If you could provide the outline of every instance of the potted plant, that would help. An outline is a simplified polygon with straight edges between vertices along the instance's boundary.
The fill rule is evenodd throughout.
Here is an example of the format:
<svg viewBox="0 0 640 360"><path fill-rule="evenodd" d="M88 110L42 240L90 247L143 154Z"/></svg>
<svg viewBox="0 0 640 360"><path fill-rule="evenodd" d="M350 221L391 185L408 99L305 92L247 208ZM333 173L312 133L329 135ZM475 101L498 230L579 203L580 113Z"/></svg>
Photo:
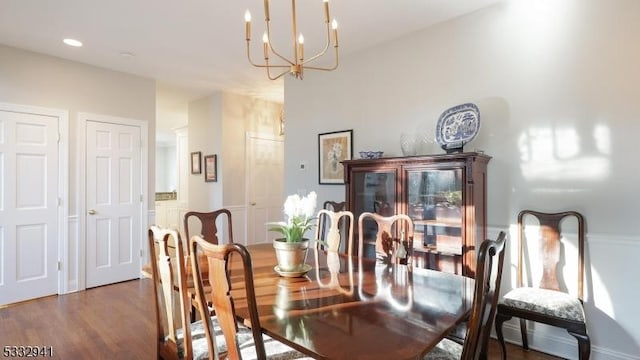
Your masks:
<svg viewBox="0 0 640 360"><path fill-rule="evenodd" d="M276 231L283 235L283 238L278 238L273 241L273 245L276 252L278 263L276 270L280 273L301 273L305 272L305 264L307 252L309 245L309 239L305 238L305 233L312 228L316 205L317 195L313 190L307 196L301 197L297 194L288 196L284 204L284 213L286 217L286 221L268 223L270 231Z"/></svg>

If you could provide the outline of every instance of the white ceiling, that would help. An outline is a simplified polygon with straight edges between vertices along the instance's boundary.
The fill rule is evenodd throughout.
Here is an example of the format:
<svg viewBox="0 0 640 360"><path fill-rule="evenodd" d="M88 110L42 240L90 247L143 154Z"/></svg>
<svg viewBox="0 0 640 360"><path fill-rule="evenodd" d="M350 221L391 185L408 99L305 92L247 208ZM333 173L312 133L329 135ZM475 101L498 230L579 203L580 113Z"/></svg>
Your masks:
<svg viewBox="0 0 640 360"><path fill-rule="evenodd" d="M283 102L283 82L267 80L264 71L251 66L246 59L244 12L249 8L253 16L254 61L261 59L261 35L264 28L263 1L259 0L0 0L0 43L11 46L150 78L156 79L164 90L159 92L158 107L166 106L170 113L171 104L166 104L162 96L178 96L190 100L218 90L240 93L279 102ZM344 56L371 46L496 3L502 0L330 0L331 14L339 23L340 56ZM309 55L324 45L322 0L297 1L299 28L305 35L305 54ZM290 52L290 2L286 0L271 0L272 28L272 44L285 54ZM63 44L62 39L69 37L77 39L85 44L80 48L73 48ZM127 52L134 56L122 56Z"/></svg>

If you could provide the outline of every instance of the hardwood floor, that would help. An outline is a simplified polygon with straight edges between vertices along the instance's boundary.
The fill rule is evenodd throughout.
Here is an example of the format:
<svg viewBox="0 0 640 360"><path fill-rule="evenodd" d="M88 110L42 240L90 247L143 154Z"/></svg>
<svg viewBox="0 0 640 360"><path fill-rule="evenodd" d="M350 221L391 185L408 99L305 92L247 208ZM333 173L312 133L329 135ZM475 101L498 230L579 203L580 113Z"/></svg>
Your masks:
<svg viewBox="0 0 640 360"><path fill-rule="evenodd" d="M151 279L144 279L110 285L61 296L53 296L17 304L0 310L0 345L25 345L53 346L54 359L152 359L156 357L155 332L155 313L151 295L153 291Z"/></svg>
<svg viewBox="0 0 640 360"><path fill-rule="evenodd" d="M53 359L156 359L155 336L155 317L152 299L152 283L150 279L141 279L105 286L62 296L53 296L17 304L0 309L0 346L14 345L19 346L35 345L53 347ZM508 350L509 359L545 360L558 358L534 351L526 352L518 347L509 345ZM489 349L489 359L500 359L500 350L496 342L492 340Z"/></svg>

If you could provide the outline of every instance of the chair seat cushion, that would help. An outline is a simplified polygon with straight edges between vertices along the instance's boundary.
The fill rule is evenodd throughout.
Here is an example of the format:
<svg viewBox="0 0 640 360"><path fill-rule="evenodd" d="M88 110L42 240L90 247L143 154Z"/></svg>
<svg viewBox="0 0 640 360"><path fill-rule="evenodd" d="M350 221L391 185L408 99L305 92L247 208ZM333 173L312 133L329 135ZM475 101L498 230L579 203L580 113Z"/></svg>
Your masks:
<svg viewBox="0 0 640 360"><path fill-rule="evenodd" d="M569 294L562 292L553 290L525 287L510 290L498 303L502 306L539 313L558 318L580 322L584 322L585 316L582 304L578 298Z"/></svg>
<svg viewBox="0 0 640 360"><path fill-rule="evenodd" d="M193 355L194 360L208 359L208 347L204 327L201 319L191 324L191 331ZM227 353L227 346L220 326L216 316L212 316L211 318L213 330L215 334L215 341L219 353ZM238 323L238 337L241 342L245 342L252 339L252 334L250 329L242 324ZM182 343L183 337L183 330L178 328L176 335L180 343ZM183 352L181 350L180 359L184 356ZM180 348L183 349L182 345Z"/></svg>
<svg viewBox="0 0 640 360"><path fill-rule="evenodd" d="M307 356L283 343L263 334L263 343L264 341L266 355L269 360L307 359L312 360L313 358ZM250 338L250 339L244 342L240 343L240 349L242 360L252 360L257 359L256 349L253 337Z"/></svg>
<svg viewBox="0 0 640 360"><path fill-rule="evenodd" d="M463 345L457 343L449 339L445 338L438 343L431 351L424 356L423 360L431 360L460 359L462 354L463 349Z"/></svg>

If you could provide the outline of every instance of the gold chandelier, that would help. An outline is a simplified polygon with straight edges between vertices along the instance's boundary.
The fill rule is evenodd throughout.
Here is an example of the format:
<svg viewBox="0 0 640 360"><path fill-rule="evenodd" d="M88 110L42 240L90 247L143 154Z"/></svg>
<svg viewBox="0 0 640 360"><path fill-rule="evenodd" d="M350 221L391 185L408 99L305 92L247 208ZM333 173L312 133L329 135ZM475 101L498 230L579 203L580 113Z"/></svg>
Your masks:
<svg viewBox="0 0 640 360"><path fill-rule="evenodd" d="M269 79L275 80L283 76L284 74L289 73L299 79L303 79L303 73L305 69L314 70L332 71L336 69L338 65L338 42L337 23L335 19L330 23L329 8L328 0L323 0L324 10L324 20L326 27L326 44L321 52L305 59L304 48L304 36L297 31L296 7L296 0L292 0L292 24L293 46L293 54L292 59L289 59L275 50L271 42L269 0L264 0L264 8L266 28L262 38L263 42L264 63L256 63L252 61L250 52L251 30L251 15L248 9L245 14L247 53L248 60L255 67L265 68ZM333 67L328 67L308 66L308 64L322 56L327 52L332 43L335 50L335 61ZM271 63L270 54L272 53L280 59L278 64ZM272 76L272 70L278 70L279 72L276 76ZM333 42L332 40L331 33L333 33Z"/></svg>

